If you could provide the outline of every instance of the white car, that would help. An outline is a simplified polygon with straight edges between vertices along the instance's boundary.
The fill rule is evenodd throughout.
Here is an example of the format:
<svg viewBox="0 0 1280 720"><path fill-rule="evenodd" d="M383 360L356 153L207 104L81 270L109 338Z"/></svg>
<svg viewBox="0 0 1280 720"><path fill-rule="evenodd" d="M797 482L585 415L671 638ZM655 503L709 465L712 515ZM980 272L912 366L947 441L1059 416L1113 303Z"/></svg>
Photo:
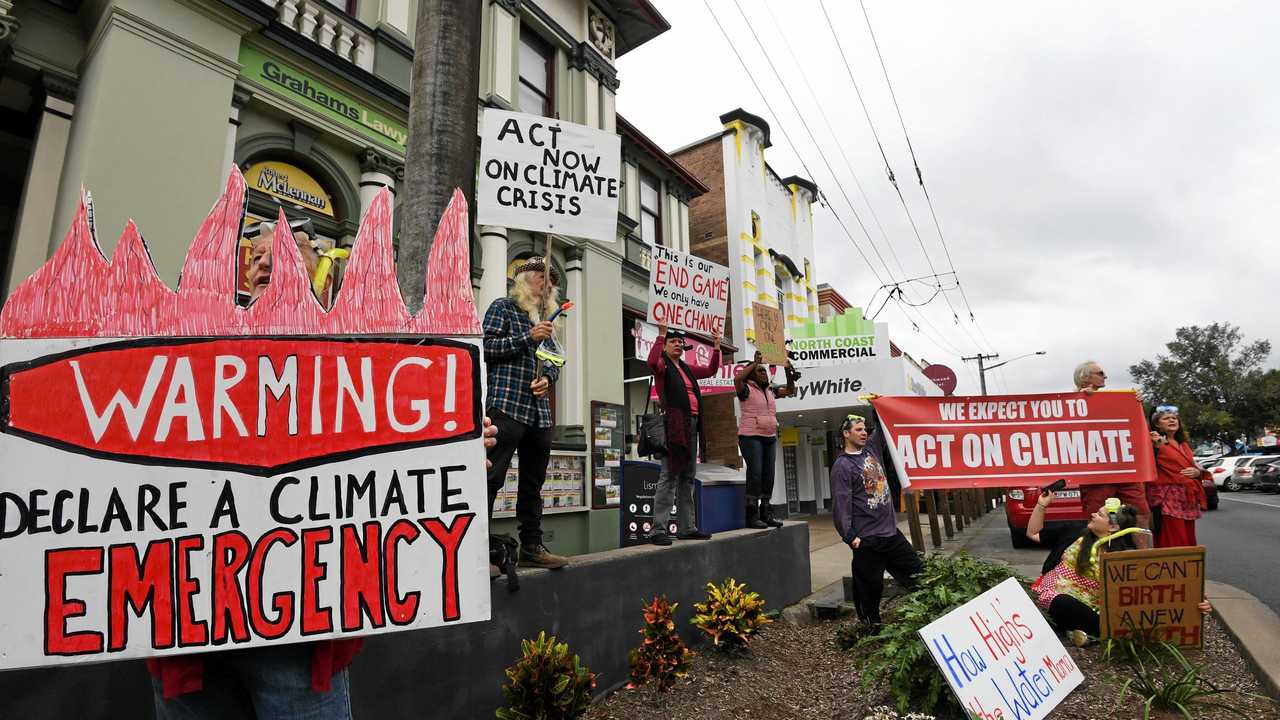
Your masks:
<svg viewBox="0 0 1280 720"><path fill-rule="evenodd" d="M1259 456L1247 455L1237 455L1224 457L1205 465L1204 468L1211 473L1215 486L1222 489L1224 485L1234 472L1238 463Z"/></svg>

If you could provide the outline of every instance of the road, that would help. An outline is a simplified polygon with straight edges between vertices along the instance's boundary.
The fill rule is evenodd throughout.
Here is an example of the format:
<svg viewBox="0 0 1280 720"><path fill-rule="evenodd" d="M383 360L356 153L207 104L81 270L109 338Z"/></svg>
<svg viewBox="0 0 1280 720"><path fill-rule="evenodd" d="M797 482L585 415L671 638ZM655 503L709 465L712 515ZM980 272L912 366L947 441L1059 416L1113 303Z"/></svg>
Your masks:
<svg viewBox="0 0 1280 720"><path fill-rule="evenodd" d="M1205 546L1208 578L1233 585L1255 596L1274 611L1280 614L1280 494L1265 494L1252 491L1221 493L1219 510L1207 512L1197 524L1198 541ZM1030 578L1037 577L1047 549L1016 550L1011 547L1003 507L990 513L974 528L966 528L964 549L979 557L1002 560L1016 567Z"/></svg>
<svg viewBox="0 0 1280 720"><path fill-rule="evenodd" d="M1245 491L1233 493L1220 493L1219 509L1206 513L1197 523L1197 540L1206 547L1206 563L1208 577L1240 588L1252 594L1273 610L1280 614L1280 495Z"/></svg>

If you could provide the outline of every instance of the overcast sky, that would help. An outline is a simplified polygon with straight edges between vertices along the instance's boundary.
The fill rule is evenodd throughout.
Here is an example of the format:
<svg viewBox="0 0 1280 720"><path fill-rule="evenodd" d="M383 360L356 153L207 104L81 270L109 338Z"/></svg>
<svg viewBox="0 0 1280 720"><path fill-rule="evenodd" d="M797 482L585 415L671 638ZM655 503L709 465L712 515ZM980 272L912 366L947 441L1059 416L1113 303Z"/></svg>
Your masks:
<svg viewBox="0 0 1280 720"><path fill-rule="evenodd" d="M957 394L977 393L976 368L963 368L957 353L998 352L1003 359L1045 349L987 375L990 393L1067 390L1074 364L1092 357L1103 363L1113 387L1130 387L1129 365L1163 351L1178 326L1230 320L1250 339L1280 340L1280 41L1280 5L1268 2L1048 3L867 0L866 6L955 266L979 324L973 328L958 292L947 293L964 322L957 327L942 296L920 310L928 320L918 333L892 303L876 319L889 321L893 340L916 357L949 365L961 375ZM835 210L883 276L903 280L890 246L909 277L932 272L887 178L882 160L817 0L738 0L761 41L758 45L733 0L710 2L774 111L762 101L701 0L653 0L673 29L620 59L619 111L668 151L718 130L718 115L739 106L771 121L773 146L765 158L780 175L806 174L822 188L833 208L816 208L816 272L855 305L865 304L879 284L831 212ZM935 270L950 270L920 188L857 0L824 0ZM844 189L890 267L881 267L840 190ZM816 148L765 60L764 47L817 141ZM890 244L885 243L850 172L860 181ZM929 297L929 288L917 285L907 295L917 302ZM822 117L823 112L841 136L837 141Z"/></svg>

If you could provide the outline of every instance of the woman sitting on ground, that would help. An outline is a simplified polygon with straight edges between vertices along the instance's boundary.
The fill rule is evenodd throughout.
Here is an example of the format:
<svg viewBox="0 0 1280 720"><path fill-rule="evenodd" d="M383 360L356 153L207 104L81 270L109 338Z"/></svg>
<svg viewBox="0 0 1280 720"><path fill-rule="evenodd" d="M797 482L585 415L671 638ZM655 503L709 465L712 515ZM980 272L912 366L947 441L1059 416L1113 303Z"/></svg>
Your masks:
<svg viewBox="0 0 1280 720"><path fill-rule="evenodd" d="M1089 518L1079 538L1062 552L1061 559L1032 585L1038 606L1046 611L1059 630L1067 633L1075 646L1084 646L1090 637L1100 637L1101 586L1099 552L1137 549L1134 534L1143 531L1137 527L1137 510L1131 505L1116 505L1119 500L1112 499ZM1032 535L1034 523L1043 526L1043 509L1037 509L1028 525L1028 535ZM1052 492L1042 494L1041 501L1046 505L1053 500ZM1212 609L1207 601L1198 605L1205 614ZM1116 508L1114 513L1109 512L1109 506Z"/></svg>

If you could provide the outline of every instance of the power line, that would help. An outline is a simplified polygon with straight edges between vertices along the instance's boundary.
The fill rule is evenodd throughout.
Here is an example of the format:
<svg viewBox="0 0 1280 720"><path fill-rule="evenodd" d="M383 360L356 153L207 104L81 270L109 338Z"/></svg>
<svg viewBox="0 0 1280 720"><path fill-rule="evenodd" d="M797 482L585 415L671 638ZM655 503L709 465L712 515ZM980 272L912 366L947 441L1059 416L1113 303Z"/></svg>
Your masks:
<svg viewBox="0 0 1280 720"><path fill-rule="evenodd" d="M933 203L926 184L897 99L884 59L874 32L864 0L859 0L860 7L889 92L904 136L918 182L924 196L951 271L954 277L970 320L989 347L994 348L977 320L962 283L960 281Z"/></svg>
<svg viewBox="0 0 1280 720"><path fill-rule="evenodd" d="M798 146L792 142L781 123L779 114L774 110L723 26L709 4L708 0L703 0L705 6L719 30L769 112L773 116L784 139L791 148L808 176L814 177L798 150ZM846 234L866 266L873 274L882 285L884 281L861 247L845 227ZM863 230L870 242L870 236L863 225ZM857 219L861 226L861 218ZM875 250L874 242L871 249ZM855 210L855 217L858 217Z"/></svg>
<svg viewBox="0 0 1280 720"><path fill-rule="evenodd" d="M847 204L888 275L892 278L893 273L877 247L856 209L851 201L826 157L821 151L821 147L782 78L755 30L742 9L739 0L734 0L734 4L761 52L769 67L805 131L837 188ZM710 12L710 4L706 5Z"/></svg>

